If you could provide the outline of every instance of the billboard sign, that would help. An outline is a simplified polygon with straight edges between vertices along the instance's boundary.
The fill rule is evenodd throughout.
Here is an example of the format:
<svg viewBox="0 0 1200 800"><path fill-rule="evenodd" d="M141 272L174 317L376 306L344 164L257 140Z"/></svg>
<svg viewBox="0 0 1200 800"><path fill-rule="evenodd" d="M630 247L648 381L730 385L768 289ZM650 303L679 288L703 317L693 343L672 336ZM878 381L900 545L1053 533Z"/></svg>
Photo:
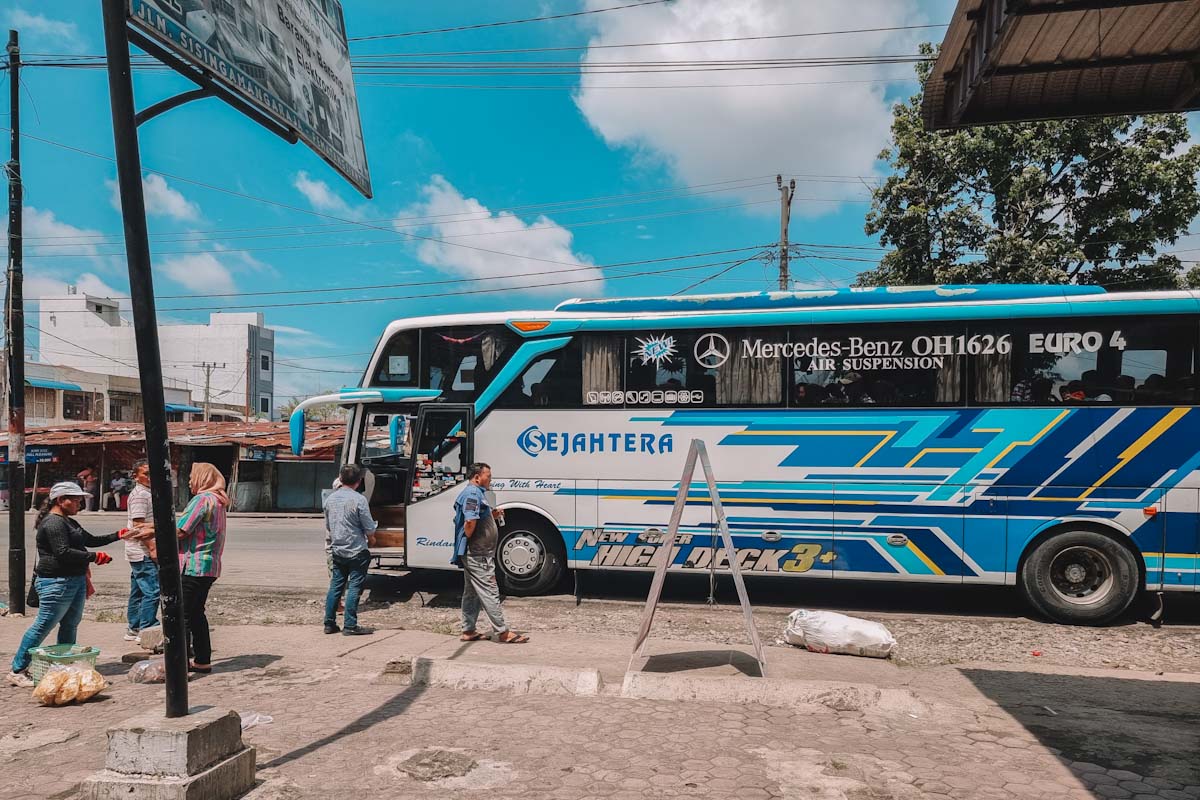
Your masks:
<svg viewBox="0 0 1200 800"><path fill-rule="evenodd" d="M27 464L52 463L58 463L58 457L56 448L47 446L27 446L25 450L25 460ZM0 446L0 463L8 463L8 446Z"/></svg>
<svg viewBox="0 0 1200 800"><path fill-rule="evenodd" d="M368 197L372 195L349 51L340 0L129 0L130 24L136 30L163 46L181 61L197 69L296 135Z"/></svg>

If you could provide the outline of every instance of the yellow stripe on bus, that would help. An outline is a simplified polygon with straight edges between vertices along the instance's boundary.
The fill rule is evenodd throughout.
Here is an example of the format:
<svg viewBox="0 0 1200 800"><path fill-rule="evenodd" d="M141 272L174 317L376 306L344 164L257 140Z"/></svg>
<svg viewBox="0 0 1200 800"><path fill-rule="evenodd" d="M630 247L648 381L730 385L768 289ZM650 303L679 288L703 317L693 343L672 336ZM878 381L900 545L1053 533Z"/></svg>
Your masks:
<svg viewBox="0 0 1200 800"><path fill-rule="evenodd" d="M914 542L910 540L907 545L908 549L914 553L935 575L945 575L944 571L935 564Z"/></svg>

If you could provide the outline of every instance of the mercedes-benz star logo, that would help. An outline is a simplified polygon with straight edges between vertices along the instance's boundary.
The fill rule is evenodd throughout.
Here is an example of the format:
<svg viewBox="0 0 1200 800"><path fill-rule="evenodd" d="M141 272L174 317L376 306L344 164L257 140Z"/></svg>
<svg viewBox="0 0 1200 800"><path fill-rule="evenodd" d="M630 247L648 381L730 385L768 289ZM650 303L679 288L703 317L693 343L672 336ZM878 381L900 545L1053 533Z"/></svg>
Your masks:
<svg viewBox="0 0 1200 800"><path fill-rule="evenodd" d="M720 333L707 333L697 339L694 349L694 354L697 362L702 366L708 369L714 369L719 367L727 361L731 352L730 342Z"/></svg>

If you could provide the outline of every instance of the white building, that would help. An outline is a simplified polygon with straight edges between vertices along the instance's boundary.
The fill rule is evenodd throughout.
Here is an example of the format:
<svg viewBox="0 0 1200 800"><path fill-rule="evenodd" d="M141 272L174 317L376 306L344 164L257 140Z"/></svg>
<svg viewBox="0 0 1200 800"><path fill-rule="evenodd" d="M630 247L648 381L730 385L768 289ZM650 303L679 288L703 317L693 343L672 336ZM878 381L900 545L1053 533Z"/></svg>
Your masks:
<svg viewBox="0 0 1200 800"><path fill-rule="evenodd" d="M178 380L191 391L191 403L200 407L209 404L211 419L275 419L274 388L274 332L264 326L262 313L211 313L208 324L159 324L160 351L164 378ZM137 377L137 359L132 322L121 317L117 301L76 293L70 286L66 295L39 298L39 361L118 376Z"/></svg>

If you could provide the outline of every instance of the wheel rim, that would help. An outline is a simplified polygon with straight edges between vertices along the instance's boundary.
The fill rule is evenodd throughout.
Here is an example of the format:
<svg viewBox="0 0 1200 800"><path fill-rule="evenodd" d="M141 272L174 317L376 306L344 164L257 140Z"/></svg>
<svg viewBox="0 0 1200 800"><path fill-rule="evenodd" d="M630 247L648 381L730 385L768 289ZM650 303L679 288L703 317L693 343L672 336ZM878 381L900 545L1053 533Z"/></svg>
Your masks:
<svg viewBox="0 0 1200 800"><path fill-rule="evenodd" d="M1055 555L1050 564L1050 584L1057 596L1071 605L1085 606L1100 603L1111 594L1115 585L1114 571L1108 557L1098 549L1087 546L1071 546Z"/></svg>
<svg viewBox="0 0 1200 800"><path fill-rule="evenodd" d="M502 566L507 573L518 578L529 578L539 571L545 559L545 552L541 541L535 536L528 532L520 531L514 533L505 539L500 548L500 561Z"/></svg>

